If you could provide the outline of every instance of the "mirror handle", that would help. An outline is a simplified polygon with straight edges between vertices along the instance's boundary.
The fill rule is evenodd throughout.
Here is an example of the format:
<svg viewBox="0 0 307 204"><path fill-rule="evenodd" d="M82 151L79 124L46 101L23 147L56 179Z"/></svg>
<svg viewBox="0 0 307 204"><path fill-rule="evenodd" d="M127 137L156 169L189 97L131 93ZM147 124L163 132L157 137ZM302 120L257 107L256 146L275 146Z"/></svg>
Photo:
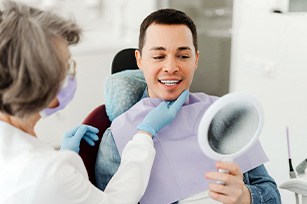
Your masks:
<svg viewBox="0 0 307 204"><path fill-rule="evenodd" d="M218 172L222 173L229 174L229 170L223 169L218 169ZM221 181L218 181L215 183L219 184L224 185L225 183Z"/></svg>

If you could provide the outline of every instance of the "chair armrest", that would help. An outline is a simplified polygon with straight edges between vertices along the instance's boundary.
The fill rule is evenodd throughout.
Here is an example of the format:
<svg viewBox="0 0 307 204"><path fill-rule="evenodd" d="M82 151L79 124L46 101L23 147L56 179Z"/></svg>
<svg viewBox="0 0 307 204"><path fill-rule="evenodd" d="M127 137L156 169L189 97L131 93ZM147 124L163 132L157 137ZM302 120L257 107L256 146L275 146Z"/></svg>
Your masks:
<svg viewBox="0 0 307 204"><path fill-rule="evenodd" d="M96 158L101 140L102 137L105 131L111 124L106 113L105 106L106 105L101 105L96 108L87 116L83 122L83 124L85 124L93 126L99 129L99 134L98 132L99 140L95 142L95 146L91 146L86 142L82 139L80 145L80 150L79 154L81 157L87 170L89 178L92 184L96 185L95 172L95 168Z"/></svg>

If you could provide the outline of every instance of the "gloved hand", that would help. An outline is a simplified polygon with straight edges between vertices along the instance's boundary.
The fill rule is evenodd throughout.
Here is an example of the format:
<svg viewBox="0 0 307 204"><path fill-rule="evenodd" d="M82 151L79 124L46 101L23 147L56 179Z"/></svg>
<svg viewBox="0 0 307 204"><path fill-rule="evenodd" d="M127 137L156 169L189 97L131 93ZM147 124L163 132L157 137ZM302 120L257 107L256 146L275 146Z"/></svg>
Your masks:
<svg viewBox="0 0 307 204"><path fill-rule="evenodd" d="M80 147L80 142L82 138L90 145L93 146L95 145L95 141L96 141L100 138L96 135L99 131L98 129L92 126L82 124L82 125L79 126L66 133L62 139L61 150L71 150L77 152L75 153L79 153Z"/></svg>
<svg viewBox="0 0 307 204"><path fill-rule="evenodd" d="M138 130L142 130L147 132L155 136L160 129L161 129L172 122L175 118L178 112L186 100L189 94L188 90L186 90L174 101L163 101L155 108L147 114L147 115L144 119L137 127Z"/></svg>

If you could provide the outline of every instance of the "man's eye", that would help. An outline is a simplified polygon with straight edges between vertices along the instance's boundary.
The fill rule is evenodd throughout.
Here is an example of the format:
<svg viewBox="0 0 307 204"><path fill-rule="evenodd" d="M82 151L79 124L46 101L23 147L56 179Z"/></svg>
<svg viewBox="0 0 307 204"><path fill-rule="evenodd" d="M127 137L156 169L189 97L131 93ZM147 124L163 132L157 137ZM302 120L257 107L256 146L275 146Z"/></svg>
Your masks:
<svg viewBox="0 0 307 204"><path fill-rule="evenodd" d="M178 58L183 59L187 59L191 57L188 55L179 55Z"/></svg>
<svg viewBox="0 0 307 204"><path fill-rule="evenodd" d="M162 56L154 56L153 59L158 60L164 59L166 57Z"/></svg>

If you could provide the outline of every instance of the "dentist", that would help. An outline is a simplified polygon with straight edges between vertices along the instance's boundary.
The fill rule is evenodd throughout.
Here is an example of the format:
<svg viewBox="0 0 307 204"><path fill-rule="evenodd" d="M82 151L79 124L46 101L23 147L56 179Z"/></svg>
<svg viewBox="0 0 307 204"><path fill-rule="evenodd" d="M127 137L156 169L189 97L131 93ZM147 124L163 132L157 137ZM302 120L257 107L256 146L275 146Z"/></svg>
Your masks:
<svg viewBox="0 0 307 204"><path fill-rule="evenodd" d="M35 131L35 125L42 116L47 116L63 108L72 98L76 88L74 75L75 64L71 58L68 46L78 43L81 31L77 25L70 21L65 20L49 12L44 11L11 1L4 1L0 8L0 204L22 203L27 204L49 204L53 203L60 204L120 203L134 204L138 202L145 191L149 178L155 155L152 138L160 129L171 123L188 96L188 91L184 91L174 103L163 102L146 115L138 127L138 132L127 145L123 152L119 169L103 192L98 189L89 182L87 173L81 158L74 151L56 151L50 146L38 140ZM87 126L82 126L67 134L61 149L75 148L70 144L78 144L81 139L95 140L96 128Z"/></svg>

